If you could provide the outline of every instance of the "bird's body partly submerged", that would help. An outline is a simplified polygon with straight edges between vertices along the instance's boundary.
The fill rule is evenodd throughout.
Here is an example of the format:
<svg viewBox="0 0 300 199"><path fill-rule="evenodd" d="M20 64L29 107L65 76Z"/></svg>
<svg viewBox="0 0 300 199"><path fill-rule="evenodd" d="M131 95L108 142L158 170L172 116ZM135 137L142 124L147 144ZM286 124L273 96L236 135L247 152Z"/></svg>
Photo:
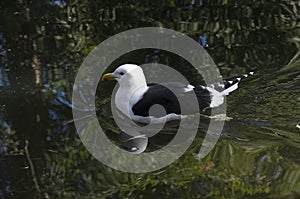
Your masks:
<svg viewBox="0 0 300 199"><path fill-rule="evenodd" d="M142 69L140 66L133 64L125 64L120 66L112 73L108 73L103 76L101 80L118 80L119 86L115 96L115 104L118 110L128 117L133 121L149 123L149 117L152 122L168 121L176 119L180 119L183 115L191 115L207 108L212 108L217 107L224 103L224 97L238 88L238 83L243 79L253 74L253 72L230 78L218 83L205 86L200 85L196 86L176 82L172 82L161 84L147 85L147 83ZM183 113L179 102L184 102L189 103L189 99L191 99L192 95L197 97L199 109L196 109L192 106L188 106L187 105ZM157 105L159 105L165 110L156 112L158 114L151 114L151 109Z"/></svg>

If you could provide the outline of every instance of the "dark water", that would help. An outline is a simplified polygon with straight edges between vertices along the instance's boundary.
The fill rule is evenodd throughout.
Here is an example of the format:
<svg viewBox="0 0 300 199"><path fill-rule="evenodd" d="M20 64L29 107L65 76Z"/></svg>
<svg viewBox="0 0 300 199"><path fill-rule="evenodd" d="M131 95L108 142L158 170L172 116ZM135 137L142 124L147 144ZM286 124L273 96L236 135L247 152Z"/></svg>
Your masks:
<svg viewBox="0 0 300 199"><path fill-rule="evenodd" d="M299 29L300 13L298 1L250 1L218 0L182 1L178 0L152 1L104 1L98 2L91 0L69 2L60 0L34 2L25 0L13 1L4 0L0 2L0 155L0 197L7 198L194 198L300 198L300 129L296 126L300 124L300 81ZM93 158L84 147L77 135L73 122L70 104L73 83L79 66L88 53L102 41L113 35L125 30L147 26L164 27L186 33L206 49L218 66L223 78L254 70L256 75L241 83L239 90L231 94L228 98L227 114L234 119L226 122L220 139L211 153L202 161L197 160L194 155L199 152L208 120L204 118L197 136L189 150L179 159L169 166L158 171L144 174L132 174L120 172L107 167ZM114 83L99 84L97 103L99 120L113 139L118 139L119 131L110 118L110 113L107 109ZM141 63L158 62L178 68L186 64L183 60L170 59L166 53L156 50L149 50L144 52L134 52L118 59L114 63L134 62ZM153 149L157 149L174 137L174 129L151 140L150 145ZM197 76L189 75L190 81L194 83L201 82ZM182 72L191 72L183 67Z"/></svg>

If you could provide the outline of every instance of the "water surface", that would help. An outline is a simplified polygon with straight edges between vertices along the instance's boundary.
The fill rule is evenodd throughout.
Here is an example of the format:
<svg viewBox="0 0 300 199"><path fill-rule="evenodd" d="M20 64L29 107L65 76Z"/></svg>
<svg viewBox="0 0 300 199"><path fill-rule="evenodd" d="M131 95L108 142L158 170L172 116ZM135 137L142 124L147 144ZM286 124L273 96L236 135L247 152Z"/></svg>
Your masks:
<svg viewBox="0 0 300 199"><path fill-rule="evenodd" d="M153 1L129 1L125 2L113 1L91 1L71 2L61 1L1 1L0 6L2 11L0 15L0 124L0 197L23 198L190 198L300 198L300 128L300 111L299 12L299 3L295 1L180 1L167 0L157 3ZM206 118L202 118L197 136L190 148L184 155L171 165L158 171L144 174L132 174L120 172L104 166L90 155L81 142L74 127L70 106L72 87L79 66L88 53L102 41L119 32L133 28L150 26L170 28L187 34L205 48L218 66L223 78L254 70L256 75L241 83L239 90L231 94L227 100L228 107L227 116L234 118L226 122L220 140L205 160L200 161L194 156L199 152L208 122ZM193 83L201 83L201 77L195 76L184 60L155 49L150 49L142 52L133 52L115 61L111 69L119 64L127 62L146 63L156 62L169 65L188 75L189 80ZM120 131L110 117L110 98L114 83L103 83L98 86L97 97L98 119L105 129L108 136L117 142ZM148 150L154 150L161 147L175 136L176 130L171 129L151 139Z"/></svg>

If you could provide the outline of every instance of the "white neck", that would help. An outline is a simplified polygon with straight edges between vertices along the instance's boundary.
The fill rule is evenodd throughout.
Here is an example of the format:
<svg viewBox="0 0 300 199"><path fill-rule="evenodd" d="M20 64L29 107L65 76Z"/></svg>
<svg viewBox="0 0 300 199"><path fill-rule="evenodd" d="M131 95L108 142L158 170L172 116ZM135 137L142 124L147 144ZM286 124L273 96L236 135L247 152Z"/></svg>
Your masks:
<svg viewBox="0 0 300 199"><path fill-rule="evenodd" d="M126 74L127 76L128 77L123 77L119 79L119 87L116 93L115 100L116 107L124 114L130 118L131 118L133 114L131 109L134 103L138 102L146 90L148 89L148 87L146 83L145 77L141 69L135 69L131 71L130 70L130 74Z"/></svg>

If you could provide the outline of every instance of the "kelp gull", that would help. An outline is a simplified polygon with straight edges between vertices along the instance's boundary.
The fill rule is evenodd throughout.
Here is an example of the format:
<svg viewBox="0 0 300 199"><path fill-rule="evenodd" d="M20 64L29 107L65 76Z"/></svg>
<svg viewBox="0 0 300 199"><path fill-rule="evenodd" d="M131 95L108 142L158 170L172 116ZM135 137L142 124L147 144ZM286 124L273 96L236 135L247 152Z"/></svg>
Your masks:
<svg viewBox="0 0 300 199"><path fill-rule="evenodd" d="M200 110L217 107L223 104L225 96L238 88L238 84L242 79L246 78L254 73L251 72L230 78L218 83L205 86L199 85L200 86L195 86L188 84L169 82L171 83L161 84L147 85L147 83L142 69L140 66L133 64L125 64L120 66L112 73L107 73L103 75L102 80L115 80L120 84L115 96L115 104L118 110L120 111L132 120L137 122L148 123L150 118L152 122L171 121L169 120L179 119L184 115L188 115L195 114L195 110L193 106L183 114L181 111L178 97L183 98L179 100L187 101L191 95L196 94ZM158 115L149 115L149 109L155 105L161 105L164 109L164 111Z"/></svg>

